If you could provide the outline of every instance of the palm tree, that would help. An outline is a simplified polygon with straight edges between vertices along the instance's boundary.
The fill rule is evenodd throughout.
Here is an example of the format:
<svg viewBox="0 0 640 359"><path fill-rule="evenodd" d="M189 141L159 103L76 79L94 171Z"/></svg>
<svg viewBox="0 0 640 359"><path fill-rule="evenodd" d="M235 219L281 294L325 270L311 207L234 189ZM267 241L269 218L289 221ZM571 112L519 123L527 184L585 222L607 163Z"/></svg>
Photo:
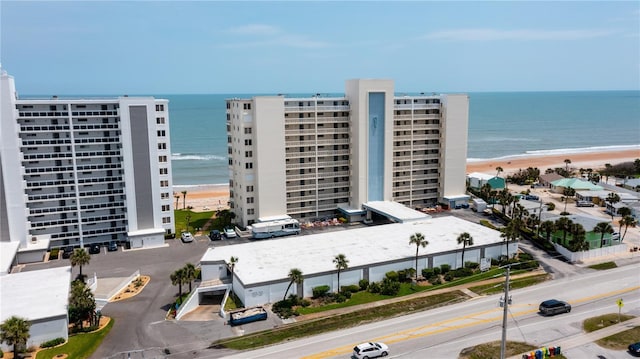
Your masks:
<svg viewBox="0 0 640 359"><path fill-rule="evenodd" d="M193 291L192 290L192 281L196 279L196 270L195 266L191 263L187 263L184 268L183 267L185 277L185 281L189 283L189 292Z"/></svg>
<svg viewBox="0 0 640 359"><path fill-rule="evenodd" d="M418 273L418 260L419 248L422 247L426 247L429 243L425 238L423 234L418 232L410 236L410 239L409 244L415 244L416 246L415 267L416 271L415 272L415 277L417 283Z"/></svg>
<svg viewBox="0 0 640 359"><path fill-rule="evenodd" d="M615 211L613 207L616 203L620 202L621 198L620 197L617 193L612 192L611 191L605 200L607 203L611 204L612 208L611 212L610 210L609 212L613 221L614 219Z"/></svg>
<svg viewBox="0 0 640 359"><path fill-rule="evenodd" d="M83 328L83 322L88 321L92 322L94 312L96 308L95 298L90 288L82 281L77 280L72 283L68 307L69 319L74 325L80 328Z"/></svg>
<svg viewBox="0 0 640 359"><path fill-rule="evenodd" d="M585 251L590 249L589 241L588 243L585 239L586 237L586 232L581 224L577 223L573 223L571 226L571 230L572 238L569 244L569 249L575 252L578 251Z"/></svg>
<svg viewBox="0 0 640 359"><path fill-rule="evenodd" d="M179 287L179 296L177 297L181 298L182 296L182 286L185 282L186 284L185 275L185 270L184 268L180 268L172 273L170 276L171 282L172 280L172 285L178 285Z"/></svg>
<svg viewBox="0 0 640 359"><path fill-rule="evenodd" d="M473 238L468 232L464 232L458 236L457 239L457 243L459 244L463 244L462 257L462 267L464 267L464 257L466 246L469 245L469 246L473 245Z"/></svg>
<svg viewBox="0 0 640 359"><path fill-rule="evenodd" d="M496 168L497 173L496 176L497 178L500 174L501 173L504 171L502 167L499 166L497 167Z"/></svg>
<svg viewBox="0 0 640 359"><path fill-rule="evenodd" d="M518 240L519 236L520 221L517 219L513 219L504 227L502 232L500 236L502 237L506 245L506 251L507 259L509 258L509 254L508 241L514 241Z"/></svg>
<svg viewBox="0 0 640 359"><path fill-rule="evenodd" d="M546 241L549 242L551 233L555 230L555 225L553 221L548 220L541 223L539 229L545 233L545 235Z"/></svg>
<svg viewBox="0 0 640 359"><path fill-rule="evenodd" d="M231 271L231 292L233 295L233 289L234 273L235 267L238 262L238 257L231 256L229 262L229 267Z"/></svg>
<svg viewBox="0 0 640 359"><path fill-rule="evenodd" d="M176 202L175 209L178 209L179 201L180 197L179 195L174 193L174 198L175 196Z"/></svg>
<svg viewBox="0 0 640 359"><path fill-rule="evenodd" d="M621 216L623 218L629 215L631 215L631 209L628 207L622 207L617 210L617 214ZM619 233L621 233L622 228L623 224L622 223L622 218L619 222Z"/></svg>
<svg viewBox="0 0 640 359"><path fill-rule="evenodd" d="M613 234L613 228L609 222L600 222L595 226L593 230L596 233L601 233L600 248L604 247L603 246L604 240L604 235L607 233L611 234L612 232Z"/></svg>
<svg viewBox="0 0 640 359"><path fill-rule="evenodd" d="M181 192L183 196L183 209L186 209L186 198L187 192L188 191L184 190Z"/></svg>
<svg viewBox="0 0 640 359"><path fill-rule="evenodd" d="M620 238L621 243L623 241L629 227L635 228L637 224L637 223L636 219L632 216L628 215L624 217L620 220L621 227L623 225L625 229L623 234L622 234Z"/></svg>
<svg viewBox="0 0 640 359"><path fill-rule="evenodd" d="M304 277L303 279L303 274L301 270L297 268L292 268L289 273L288 276L290 280L290 282L284 294L283 300L285 300L288 292L293 283L299 284L303 283Z"/></svg>
<svg viewBox="0 0 640 359"><path fill-rule="evenodd" d="M30 336L29 332L31 324L27 319L13 316L6 320L3 324L0 325L0 341L12 346L13 346L13 358L18 358L18 352L21 346L25 346Z"/></svg>
<svg viewBox="0 0 640 359"><path fill-rule="evenodd" d="M349 268L348 267L348 262L349 262L344 254L340 254L336 256L335 256L333 260L333 262L336 266L337 270L337 283L338 293L340 289L340 276L341 270Z"/></svg>
<svg viewBox="0 0 640 359"><path fill-rule="evenodd" d="M563 237L562 244L564 245L566 244L566 240L567 234L569 231L573 222L572 220L566 217L560 217L559 219L555 221L555 225L556 229L561 230L563 233Z"/></svg>
<svg viewBox="0 0 640 359"><path fill-rule="evenodd" d="M564 160L565 166L565 170L568 174L569 173L568 169L568 165L571 164L571 160L567 158L567 159Z"/></svg>
<svg viewBox="0 0 640 359"><path fill-rule="evenodd" d="M566 212L566 210L568 199L573 197L576 193L575 189L569 186L570 187L566 187L563 191L565 202L564 212Z"/></svg>
<svg viewBox="0 0 640 359"><path fill-rule="evenodd" d="M91 258L87 251L82 248L76 248L70 257L70 260L72 267L79 266L79 278L84 282L84 277L82 273L82 269L83 265L89 265Z"/></svg>

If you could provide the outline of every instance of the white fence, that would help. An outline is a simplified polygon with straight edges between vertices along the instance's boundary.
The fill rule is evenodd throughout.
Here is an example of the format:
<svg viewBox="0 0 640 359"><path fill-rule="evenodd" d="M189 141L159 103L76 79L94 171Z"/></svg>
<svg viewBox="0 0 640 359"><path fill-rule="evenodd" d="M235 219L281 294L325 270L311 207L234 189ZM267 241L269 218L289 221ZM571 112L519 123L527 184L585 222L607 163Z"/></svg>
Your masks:
<svg viewBox="0 0 640 359"><path fill-rule="evenodd" d="M602 257L612 255L619 253L626 252L628 247L627 245L621 244L605 247L593 249L587 251L573 252L570 251L564 247L554 242L554 246L557 252L558 252L570 262L573 263L579 262L588 259Z"/></svg>

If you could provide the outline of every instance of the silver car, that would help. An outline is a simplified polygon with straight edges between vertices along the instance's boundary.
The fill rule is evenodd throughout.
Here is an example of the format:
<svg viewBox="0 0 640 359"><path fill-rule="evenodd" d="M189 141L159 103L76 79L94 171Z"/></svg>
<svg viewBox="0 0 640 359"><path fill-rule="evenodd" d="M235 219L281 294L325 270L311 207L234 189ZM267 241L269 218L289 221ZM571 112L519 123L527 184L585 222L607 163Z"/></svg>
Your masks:
<svg viewBox="0 0 640 359"><path fill-rule="evenodd" d="M185 231L181 233L181 240L185 243L192 242L194 239L193 235L189 232Z"/></svg>
<svg viewBox="0 0 640 359"><path fill-rule="evenodd" d="M364 343L358 345L353 348L353 357L360 359L367 359L377 357L384 357L388 355L389 351L388 346L383 343L377 342L370 342Z"/></svg>

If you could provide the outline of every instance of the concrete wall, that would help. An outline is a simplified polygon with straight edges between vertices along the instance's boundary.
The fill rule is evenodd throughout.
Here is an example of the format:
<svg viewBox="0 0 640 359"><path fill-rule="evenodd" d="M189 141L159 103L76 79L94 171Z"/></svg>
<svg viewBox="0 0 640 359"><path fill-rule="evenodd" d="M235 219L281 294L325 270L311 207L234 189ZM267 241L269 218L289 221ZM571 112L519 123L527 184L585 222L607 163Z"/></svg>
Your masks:
<svg viewBox="0 0 640 359"><path fill-rule="evenodd" d="M33 321L31 321L30 333L30 337L27 343L27 347L32 346L38 346L44 342L58 338L68 339L68 326L69 324L66 316L59 317L49 318ZM5 353L10 352L13 348L12 346L8 346L3 341L0 346Z"/></svg>
<svg viewBox="0 0 640 359"><path fill-rule="evenodd" d="M464 94L450 95L443 96L444 110L444 118L442 122L440 160L441 166L440 189L439 193L440 197L452 197L462 195L466 193L466 175L467 143L469 100L468 96Z"/></svg>

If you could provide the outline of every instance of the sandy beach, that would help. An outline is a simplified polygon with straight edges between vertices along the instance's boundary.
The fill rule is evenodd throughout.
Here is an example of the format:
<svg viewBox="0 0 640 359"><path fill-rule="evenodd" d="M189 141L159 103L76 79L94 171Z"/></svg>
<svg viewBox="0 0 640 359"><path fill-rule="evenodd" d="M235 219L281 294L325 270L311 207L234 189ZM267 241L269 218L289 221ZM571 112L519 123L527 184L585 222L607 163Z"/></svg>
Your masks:
<svg viewBox="0 0 640 359"><path fill-rule="evenodd" d="M565 159L571 160L569 167L574 169L589 168L596 170L604 167L608 163L613 165L624 162L632 162L640 157L640 149L630 150L576 153L553 155L534 155L523 157L519 156L501 159L494 159L483 161L472 161L467 163L466 173L479 172L490 174L496 174L496 167L502 167L503 171L502 176L530 167L538 167L542 174L548 168L565 167ZM191 187L174 187L174 206L177 202L177 209L182 209L184 204L197 212L228 209L229 191L228 185L203 185ZM182 191L187 191L186 201L183 201ZM177 201L176 196L180 197Z"/></svg>

